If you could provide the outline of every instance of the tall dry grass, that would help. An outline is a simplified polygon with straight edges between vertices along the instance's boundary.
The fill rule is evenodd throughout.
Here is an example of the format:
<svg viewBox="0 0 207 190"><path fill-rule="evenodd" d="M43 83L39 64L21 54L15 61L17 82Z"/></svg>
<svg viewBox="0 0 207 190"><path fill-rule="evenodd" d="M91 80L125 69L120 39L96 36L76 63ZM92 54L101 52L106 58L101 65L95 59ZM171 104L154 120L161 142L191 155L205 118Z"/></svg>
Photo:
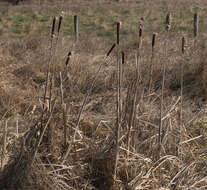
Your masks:
<svg viewBox="0 0 207 190"><path fill-rule="evenodd" d="M102 55L93 59L94 55L86 55L87 49L83 52L83 47L79 49L79 45L84 42L79 39L76 44L74 49L80 51L73 54L68 48L62 49L59 45L61 38L59 34L64 17L59 17L59 27L55 27L57 21L52 22L50 38L52 42L48 49L48 57L44 71L46 75L43 87L40 91L39 100L34 101L36 106L32 113L33 118L27 132L18 138L19 143L0 175L0 189L55 189L59 190L66 189L128 189L132 190L139 189L206 189L206 126L200 120L205 109L195 113L188 103L193 104L190 95L196 96L190 88L200 88L198 83L192 83L192 79L187 81L188 74L193 72L194 67L187 64L188 53L184 50L185 44L183 39L181 54L180 50L180 38L174 38L175 43L170 44L170 32L171 26L169 14L166 24L167 33L159 35L158 39L154 33L152 41L144 32L144 18L140 20L138 30L138 43L136 49L131 49L132 53L125 55L120 52L127 52L122 45L120 24L117 25L116 43L110 42L110 49ZM176 58L170 48L179 49ZM10 141L4 144L4 151L9 148ZM180 130L181 124L186 130ZM179 154L176 153L179 147ZM97 40L93 45L97 44Z"/></svg>

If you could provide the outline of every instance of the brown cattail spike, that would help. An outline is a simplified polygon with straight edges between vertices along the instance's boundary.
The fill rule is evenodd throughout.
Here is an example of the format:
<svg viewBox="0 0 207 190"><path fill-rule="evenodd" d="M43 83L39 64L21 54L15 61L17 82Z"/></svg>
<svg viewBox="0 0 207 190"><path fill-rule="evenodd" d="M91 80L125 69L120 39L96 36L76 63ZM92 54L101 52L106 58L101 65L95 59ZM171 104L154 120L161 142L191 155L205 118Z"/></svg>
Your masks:
<svg viewBox="0 0 207 190"><path fill-rule="evenodd" d="M53 18L52 27L51 34L51 38L53 38L55 29L56 17Z"/></svg>
<svg viewBox="0 0 207 190"><path fill-rule="evenodd" d="M115 47L116 46L115 42L107 53L106 56L107 58L111 53Z"/></svg>
<svg viewBox="0 0 207 190"><path fill-rule="evenodd" d="M72 53L70 50L67 56L67 58L65 64L67 66L69 64Z"/></svg>
<svg viewBox="0 0 207 190"><path fill-rule="evenodd" d="M78 40L78 17L76 14L74 17L74 27L75 39L76 43Z"/></svg>
<svg viewBox="0 0 207 190"><path fill-rule="evenodd" d="M139 28L139 36L141 39L142 35L142 28Z"/></svg>
<svg viewBox="0 0 207 190"><path fill-rule="evenodd" d="M171 27L172 17L171 13L168 13L166 17L166 30L169 31Z"/></svg>
<svg viewBox="0 0 207 190"><path fill-rule="evenodd" d="M186 38L183 36L182 39L182 54L184 54L186 50L187 46Z"/></svg>
<svg viewBox="0 0 207 190"><path fill-rule="evenodd" d="M199 18L198 13L195 13L194 16L194 37L197 37L198 33L198 26Z"/></svg>
<svg viewBox="0 0 207 190"><path fill-rule="evenodd" d="M59 18L58 29L58 33L59 33L61 26L63 17L61 15Z"/></svg>
<svg viewBox="0 0 207 190"><path fill-rule="evenodd" d="M152 40L152 48L153 50L155 45L156 39L157 34L155 33L153 33Z"/></svg>
<svg viewBox="0 0 207 190"><path fill-rule="evenodd" d="M142 35L142 34L144 26L144 19L145 18L141 17L139 23L139 36L141 39Z"/></svg>
<svg viewBox="0 0 207 190"><path fill-rule="evenodd" d="M126 63L125 62L125 53L123 51L121 52L122 64Z"/></svg>
<svg viewBox="0 0 207 190"><path fill-rule="evenodd" d="M121 25L119 21L117 24L117 45L119 45L120 41L120 25Z"/></svg>

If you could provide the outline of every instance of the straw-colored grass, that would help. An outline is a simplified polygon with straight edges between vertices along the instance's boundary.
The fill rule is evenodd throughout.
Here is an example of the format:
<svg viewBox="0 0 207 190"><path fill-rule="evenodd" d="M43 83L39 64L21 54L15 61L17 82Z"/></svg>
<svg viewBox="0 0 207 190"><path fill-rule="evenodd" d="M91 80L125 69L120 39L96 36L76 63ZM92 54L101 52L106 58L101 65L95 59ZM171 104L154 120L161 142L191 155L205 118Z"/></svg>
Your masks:
<svg viewBox="0 0 207 190"><path fill-rule="evenodd" d="M205 22L206 14L204 1L163 1L159 0L151 1L85 1L81 0L64 2L50 1L31 1L20 2L18 6L10 6L6 3L0 2L1 15L0 24L0 127L1 164L2 168L0 175L0 189L23 189L27 190L46 189L62 190L66 189L105 190L125 189L130 190L171 190L180 189L186 190L207 188L207 161L206 91L207 87L206 71ZM78 25L74 25L74 15L78 15ZM199 22L195 20L194 13L199 13ZM23 35L23 26L29 30L27 34Z"/></svg>

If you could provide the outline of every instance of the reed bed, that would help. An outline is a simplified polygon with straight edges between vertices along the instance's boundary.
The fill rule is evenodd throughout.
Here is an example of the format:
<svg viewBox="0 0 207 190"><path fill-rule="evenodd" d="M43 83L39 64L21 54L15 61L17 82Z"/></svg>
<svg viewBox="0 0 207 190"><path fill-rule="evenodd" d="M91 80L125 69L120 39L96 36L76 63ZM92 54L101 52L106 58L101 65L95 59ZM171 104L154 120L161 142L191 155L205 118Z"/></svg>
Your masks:
<svg viewBox="0 0 207 190"><path fill-rule="evenodd" d="M193 42L196 37L196 48L202 43L203 39L198 32L199 23L198 16L194 16L192 36L182 37L179 33L172 43L171 35L175 24L171 13L167 13L164 28L165 32L161 29L160 33L152 31L149 37L145 30L146 25L144 16L136 20L136 47L130 48L130 52L124 47L122 38L124 27L120 22L116 23L115 36L103 49L101 55L86 55L81 44L86 43L81 37L78 21L81 21L81 15L75 15L73 21L74 33L69 48L60 45L65 41L61 35L61 30L65 21L63 14L52 19L51 28L48 41L49 47L45 50L47 58L44 64L44 74L42 87L35 88L38 98L32 107L27 109L25 116L28 121L27 130L19 135L19 121L15 134L8 130L9 122L8 111L3 115L0 121L4 124L4 129L1 133L1 160L0 189L53 189L61 190L65 189L108 190L125 189L129 190L156 189L174 190L179 189L203 189L207 188L206 137L207 128L204 122L206 111L205 107L201 107L198 112L193 110L197 106L191 102L195 99L204 98L200 93L204 90L197 76L205 69L202 61L195 72L193 65L189 63L189 56L195 47ZM201 90L195 93L192 88ZM101 41L96 41L93 46L97 45ZM0 105L4 105L4 101L0 101ZM10 108L14 110L18 108Z"/></svg>

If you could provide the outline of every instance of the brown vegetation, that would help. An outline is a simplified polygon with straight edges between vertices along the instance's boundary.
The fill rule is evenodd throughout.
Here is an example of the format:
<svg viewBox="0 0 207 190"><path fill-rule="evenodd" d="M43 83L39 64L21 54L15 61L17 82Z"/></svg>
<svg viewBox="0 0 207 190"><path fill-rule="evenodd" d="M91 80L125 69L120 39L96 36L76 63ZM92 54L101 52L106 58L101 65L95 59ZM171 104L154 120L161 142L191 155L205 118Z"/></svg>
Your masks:
<svg viewBox="0 0 207 190"><path fill-rule="evenodd" d="M193 11L196 6L205 7L206 2L200 1L196 4L189 1L158 1L149 2L141 1L137 2L131 1L110 2L102 1L81 1L77 4L68 5L74 1L59 3L55 2L39 1L42 5L41 10L37 2L22 3L19 7L1 8L13 16L8 21L8 27L12 26L11 21L14 17L16 23L23 18L16 17L13 11L31 10L40 14L53 13L49 20L46 35L38 32L45 27L38 23L32 25L29 32L29 36L22 38L13 38L9 32L7 37L2 34L0 48L0 94L1 160L0 189L11 190L15 189L36 190L52 189L56 190L73 189L116 190L121 189L134 190L157 189L174 190L207 189L207 159L206 92L207 84L206 74L205 13L200 11L199 16L193 22L194 11L191 15L183 10L188 4ZM87 5L88 19L95 9L98 16L101 5L107 14L111 13L113 18L118 15L123 19L121 25L113 23L114 35L103 33L106 37L102 38L93 30L101 28L104 32L111 27L111 19L106 22L94 20L94 29L87 34L87 19L81 21L81 13ZM67 29L67 9L77 15L80 27L75 36L63 34ZM140 6L147 11L136 17L136 23L130 27L120 15L125 13L126 19L133 20L129 15L137 11L132 8ZM178 17L183 15L184 17L181 22ZM188 20L192 20L189 25L185 25ZM178 29L184 26L185 30Z"/></svg>

